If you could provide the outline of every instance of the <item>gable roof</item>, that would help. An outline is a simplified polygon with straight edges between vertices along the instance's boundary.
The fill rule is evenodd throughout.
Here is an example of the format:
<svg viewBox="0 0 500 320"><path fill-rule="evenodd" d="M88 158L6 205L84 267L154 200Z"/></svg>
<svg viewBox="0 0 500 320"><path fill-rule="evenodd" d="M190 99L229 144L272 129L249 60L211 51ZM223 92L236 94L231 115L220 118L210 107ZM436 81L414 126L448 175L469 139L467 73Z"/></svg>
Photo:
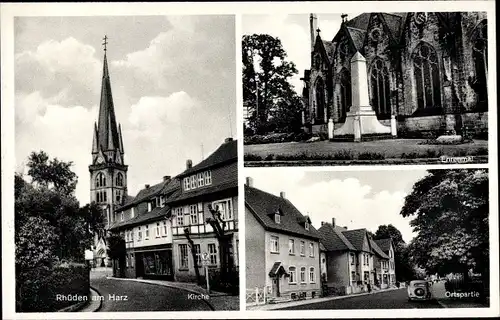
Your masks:
<svg viewBox="0 0 500 320"><path fill-rule="evenodd" d="M358 28L347 27L348 34L349 34L357 51L359 51L363 46L365 38L366 32L365 30L357 29Z"/></svg>
<svg viewBox="0 0 500 320"><path fill-rule="evenodd" d="M371 13L363 13L345 22L346 26L358 29L365 30L367 29L369 21L370 21Z"/></svg>
<svg viewBox="0 0 500 320"><path fill-rule="evenodd" d="M367 233L366 229L356 229L354 230L347 230L342 232L344 235L355 248L359 251L363 251L363 244L366 237Z"/></svg>
<svg viewBox="0 0 500 320"><path fill-rule="evenodd" d="M377 244L374 240L370 239L370 244L375 254L377 255L381 258L385 259L389 259L389 255L388 257L384 252Z"/></svg>
<svg viewBox="0 0 500 320"><path fill-rule="evenodd" d="M134 218L123 221L116 222L109 228L112 230L125 229L123 228L131 227L153 221L159 220L170 217L171 213L171 209L167 204L163 207L157 207L153 209L149 212L147 212L147 209L137 212L137 214Z"/></svg>
<svg viewBox="0 0 500 320"><path fill-rule="evenodd" d="M180 188L180 182L176 179L168 179L170 180L165 180L159 183L149 187L141 189L136 196L132 198L132 197L128 196L124 204L115 210L118 212L127 209L131 207L147 200L155 196L162 194L167 194L171 193Z"/></svg>
<svg viewBox="0 0 500 320"><path fill-rule="evenodd" d="M315 239L319 240L321 236L317 230L310 224L308 231L298 220L305 218L302 214L289 200L271 194L249 186L245 185L245 205L265 229L283 233L287 233ZM273 214L278 208L283 213L279 224L275 222Z"/></svg>
<svg viewBox="0 0 500 320"><path fill-rule="evenodd" d="M351 250L355 251L356 249L342 233L346 229L336 226L331 225L333 224L328 223L324 223L318 230L321 235L321 241L327 251L336 251Z"/></svg>
<svg viewBox="0 0 500 320"><path fill-rule="evenodd" d="M386 239L381 239L375 240L376 244L385 252L387 252L389 251L391 247L392 239L390 238L384 238Z"/></svg>
<svg viewBox="0 0 500 320"><path fill-rule="evenodd" d="M191 174L200 171L232 161L237 161L237 140L228 139L221 145L209 156L205 159L196 165L186 170L177 176L180 178Z"/></svg>

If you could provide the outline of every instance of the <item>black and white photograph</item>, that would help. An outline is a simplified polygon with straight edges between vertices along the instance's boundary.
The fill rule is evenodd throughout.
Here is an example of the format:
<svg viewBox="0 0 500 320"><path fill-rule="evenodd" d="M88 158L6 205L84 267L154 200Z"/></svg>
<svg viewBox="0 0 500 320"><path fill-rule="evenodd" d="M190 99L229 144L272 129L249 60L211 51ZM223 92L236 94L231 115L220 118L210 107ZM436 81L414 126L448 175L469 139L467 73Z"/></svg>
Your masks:
<svg viewBox="0 0 500 320"><path fill-rule="evenodd" d="M244 171L248 175L245 188L246 286L246 304L248 310L297 310L447 308L487 308L490 302L489 283L489 178L487 169L451 169L443 170L307 172L286 169L255 168ZM392 175L397 175L397 180L386 179Z"/></svg>
<svg viewBox="0 0 500 320"><path fill-rule="evenodd" d="M245 166L364 165L369 164L421 164L488 163L488 41L487 32L488 18L486 12L353 12L332 14L325 13L265 15L243 15L242 20L242 66L244 129L244 154Z"/></svg>
<svg viewBox="0 0 500 320"><path fill-rule="evenodd" d="M157 16L15 17L15 222L16 312L33 312L190 311L239 310L238 211L237 141L235 137L235 18L231 15Z"/></svg>

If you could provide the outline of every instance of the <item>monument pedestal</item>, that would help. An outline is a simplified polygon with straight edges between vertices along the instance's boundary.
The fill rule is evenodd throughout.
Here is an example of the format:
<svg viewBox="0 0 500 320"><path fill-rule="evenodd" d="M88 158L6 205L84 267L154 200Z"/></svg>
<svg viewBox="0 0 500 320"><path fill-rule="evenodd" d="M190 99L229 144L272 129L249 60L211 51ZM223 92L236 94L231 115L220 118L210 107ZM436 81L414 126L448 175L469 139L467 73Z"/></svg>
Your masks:
<svg viewBox="0 0 500 320"><path fill-rule="evenodd" d="M369 103L368 84L366 65L366 60L358 51L351 60L352 105L349 112L346 113L346 120L343 126L333 131L333 137L349 137L354 136L354 141L361 141L364 136L368 135L375 136L379 135L384 136L386 135L390 138L395 133L391 132L391 127L386 126L379 122L375 112Z"/></svg>

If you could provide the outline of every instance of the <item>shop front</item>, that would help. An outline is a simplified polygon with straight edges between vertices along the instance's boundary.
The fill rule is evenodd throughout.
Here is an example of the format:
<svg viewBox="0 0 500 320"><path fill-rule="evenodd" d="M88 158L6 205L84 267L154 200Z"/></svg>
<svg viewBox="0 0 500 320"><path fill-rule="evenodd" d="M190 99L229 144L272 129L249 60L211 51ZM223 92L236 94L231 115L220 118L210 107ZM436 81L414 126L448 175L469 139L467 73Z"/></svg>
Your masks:
<svg viewBox="0 0 500 320"><path fill-rule="evenodd" d="M152 248L139 248L135 250L136 268L136 277L152 279L160 279L172 281L174 280L174 273L172 255L172 246L170 244L161 248L154 249Z"/></svg>

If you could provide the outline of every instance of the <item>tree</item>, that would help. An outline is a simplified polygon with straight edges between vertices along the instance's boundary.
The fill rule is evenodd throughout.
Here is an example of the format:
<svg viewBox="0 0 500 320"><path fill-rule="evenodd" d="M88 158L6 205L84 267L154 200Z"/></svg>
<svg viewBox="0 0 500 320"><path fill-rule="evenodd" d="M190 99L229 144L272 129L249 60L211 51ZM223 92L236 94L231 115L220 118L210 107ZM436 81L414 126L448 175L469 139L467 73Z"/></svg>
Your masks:
<svg viewBox="0 0 500 320"><path fill-rule="evenodd" d="M61 161L56 158L49 160L49 156L43 151L38 152L32 152L28 159L28 175L32 178L32 182L48 188L53 188L66 194L70 194L74 192L77 182L77 175L71 170L72 162L65 162Z"/></svg>
<svg viewBox="0 0 500 320"><path fill-rule="evenodd" d="M250 109L249 125L255 132L282 131L292 131L300 129L302 105L301 100L289 82L289 78L298 73L294 63L286 61L287 55L279 39L266 34L243 35L242 46L243 72L243 94L244 104ZM255 70L257 65L259 70Z"/></svg>
<svg viewBox="0 0 500 320"><path fill-rule="evenodd" d="M404 217L414 217L410 224L418 234L411 243L410 250L414 261L421 267L425 268L428 273L437 273L443 275L449 273L462 273L466 278L470 269L481 273L485 279L489 279L489 227L488 223L489 207L489 191L488 172L484 169L464 169L462 170L429 170L428 174L414 185L411 193L406 197L404 206L401 213Z"/></svg>
<svg viewBox="0 0 500 320"><path fill-rule="evenodd" d="M396 277L397 281L402 282L412 280L416 277L415 271L415 267L409 255L408 246L403 239L400 231L395 227L391 224L387 225L380 225L375 233L373 237L374 240L391 238L393 243L395 253L394 254L394 260L396 272Z"/></svg>

